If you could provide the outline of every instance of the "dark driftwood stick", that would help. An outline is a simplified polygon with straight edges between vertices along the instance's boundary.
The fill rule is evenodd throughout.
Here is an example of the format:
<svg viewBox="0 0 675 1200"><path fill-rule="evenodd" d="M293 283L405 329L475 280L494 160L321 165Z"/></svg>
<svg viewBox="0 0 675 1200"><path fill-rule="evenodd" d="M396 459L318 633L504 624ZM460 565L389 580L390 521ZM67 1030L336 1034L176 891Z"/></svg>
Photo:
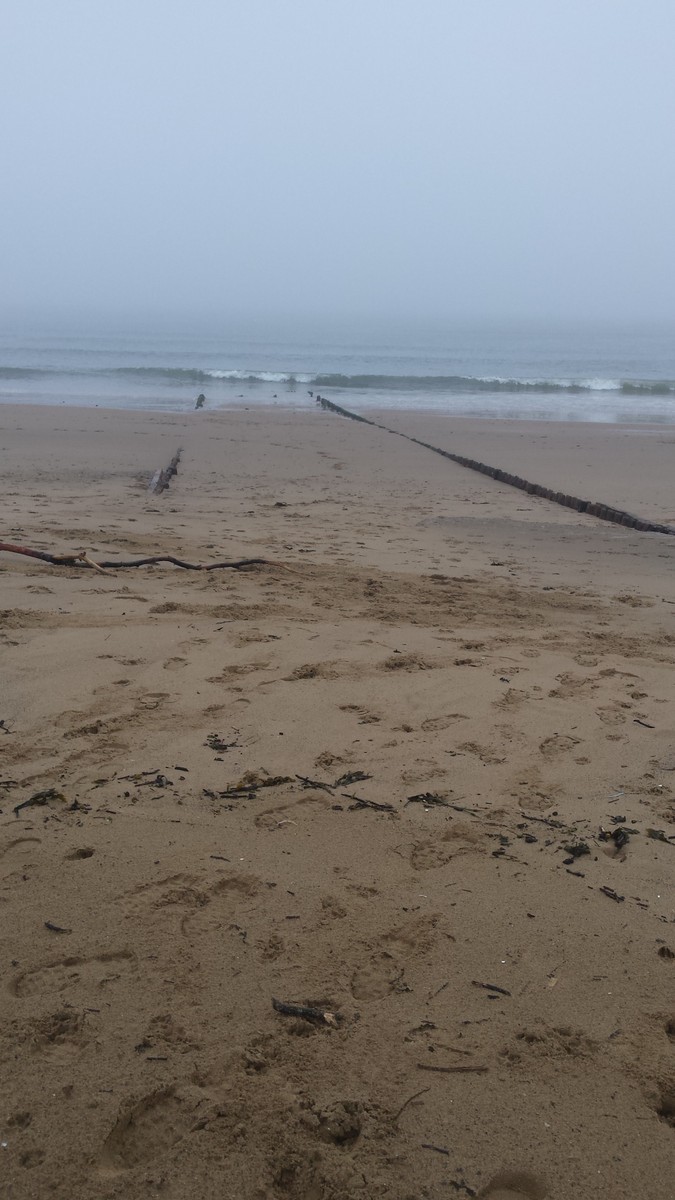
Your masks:
<svg viewBox="0 0 675 1200"><path fill-rule="evenodd" d="M182 560L170 555L154 556L136 560L114 561L102 562L98 565L108 568L119 567L123 568L136 567L166 562L186 570L201 571L207 571L231 568L236 569L256 565L268 565L268 560L261 558L253 558L218 562L210 564L195 564Z"/></svg>
<svg viewBox="0 0 675 1200"><path fill-rule="evenodd" d="M169 563L186 570L199 571L207 571L231 568L236 569L256 565L268 565L268 560L261 558L253 558L218 562L210 564L196 564L182 560L172 555L160 555L131 560L108 560L95 563L87 557L84 551L66 555L57 555L13 544L0 542L0 552L9 552L38 559L53 565L83 567L89 569L101 569L132 568L163 563Z"/></svg>
<svg viewBox="0 0 675 1200"><path fill-rule="evenodd" d="M484 1065L438 1065L419 1063L418 1061L417 1066L421 1070L439 1073L485 1073L490 1069Z"/></svg>
<svg viewBox="0 0 675 1200"><path fill-rule="evenodd" d="M511 992L499 986L472 980L472 985L476 987L500 994L511 998Z"/></svg>
<svg viewBox="0 0 675 1200"><path fill-rule="evenodd" d="M281 1014L303 1018L312 1021L317 1021L324 1024L335 1026L340 1018L338 1013L334 1013L330 1011L310 1006L284 1002L273 998L272 1003L275 1010Z"/></svg>

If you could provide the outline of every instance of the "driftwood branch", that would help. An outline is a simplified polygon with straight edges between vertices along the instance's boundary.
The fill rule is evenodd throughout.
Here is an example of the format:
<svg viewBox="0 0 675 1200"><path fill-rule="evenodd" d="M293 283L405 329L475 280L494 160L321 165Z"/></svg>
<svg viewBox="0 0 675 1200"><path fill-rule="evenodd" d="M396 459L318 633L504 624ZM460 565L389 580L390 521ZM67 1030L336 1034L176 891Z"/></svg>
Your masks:
<svg viewBox="0 0 675 1200"><path fill-rule="evenodd" d="M204 564L191 563L171 555L159 555L130 560L117 560L95 561L84 551L63 555L57 555L13 544L0 542L0 552L7 552L35 558L53 565L83 567L101 572L122 568L132 568L163 563L168 563L186 570L197 571L209 571L229 568L238 569L255 565L267 565L268 560L261 558L252 558Z"/></svg>
<svg viewBox="0 0 675 1200"><path fill-rule="evenodd" d="M148 491L156 494L160 493L169 487L171 480L177 473L180 460L182 453L182 449L178 449L166 468L160 468L154 474L149 484Z"/></svg>

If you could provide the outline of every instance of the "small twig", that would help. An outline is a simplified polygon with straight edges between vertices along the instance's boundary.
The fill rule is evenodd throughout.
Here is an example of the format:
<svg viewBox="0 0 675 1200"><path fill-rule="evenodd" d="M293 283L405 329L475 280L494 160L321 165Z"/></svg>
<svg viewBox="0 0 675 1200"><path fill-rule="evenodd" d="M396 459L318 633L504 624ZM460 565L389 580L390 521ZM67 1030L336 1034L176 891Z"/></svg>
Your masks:
<svg viewBox="0 0 675 1200"><path fill-rule="evenodd" d="M654 725L642 720L638 718L634 718L632 723L636 723L648 729L654 729L655 727Z"/></svg>
<svg viewBox="0 0 675 1200"><path fill-rule="evenodd" d="M438 987L435 991L430 994L429 999L433 999L434 998L448 987L450 981L448 980Z"/></svg>
<svg viewBox="0 0 675 1200"><path fill-rule="evenodd" d="M276 776L245 784L240 784L212 794L224 799L233 798L254 797L259 789L279 786L292 782L291 777L281 776ZM230 744L222 743L219 747L212 744L210 748L224 750L235 747L239 744L235 742Z"/></svg>
<svg viewBox="0 0 675 1200"><path fill-rule="evenodd" d="M304 788L310 788L323 790L332 795L333 793L333 787L329 784L296 774L296 778L301 782Z"/></svg>
<svg viewBox="0 0 675 1200"><path fill-rule="evenodd" d="M525 820L541 823L556 829L563 829L567 828L563 822L548 818L527 814L521 811L521 815Z"/></svg>
<svg viewBox="0 0 675 1200"><path fill-rule="evenodd" d="M618 894L615 890L610 887L606 886L601 886L599 889L601 892L613 900L617 902L623 902L625 898L624 896Z"/></svg>
<svg viewBox="0 0 675 1200"><path fill-rule="evenodd" d="M45 921L44 924L47 929L53 932L61 934L69 934L73 931L68 928L61 927L50 921Z"/></svg>
<svg viewBox="0 0 675 1200"><path fill-rule="evenodd" d="M472 985L476 987L501 994L508 997L511 997L511 992L499 986L472 980Z"/></svg>
<svg viewBox="0 0 675 1200"><path fill-rule="evenodd" d="M431 1090L428 1086L417 1092L407 1099L392 1119L393 1124L397 1122L404 1111L412 1102Z"/></svg>
<svg viewBox="0 0 675 1200"><path fill-rule="evenodd" d="M388 803L381 803L361 798L353 794L340 793L345 797L355 802L349 806L349 811L353 811L366 808L378 811L384 811L391 812L395 811L394 806Z"/></svg>
<svg viewBox="0 0 675 1200"><path fill-rule="evenodd" d="M420 1148L422 1148L434 1151L445 1156L449 1156L450 1152L447 1148L445 1148L429 1143L422 1143Z"/></svg>

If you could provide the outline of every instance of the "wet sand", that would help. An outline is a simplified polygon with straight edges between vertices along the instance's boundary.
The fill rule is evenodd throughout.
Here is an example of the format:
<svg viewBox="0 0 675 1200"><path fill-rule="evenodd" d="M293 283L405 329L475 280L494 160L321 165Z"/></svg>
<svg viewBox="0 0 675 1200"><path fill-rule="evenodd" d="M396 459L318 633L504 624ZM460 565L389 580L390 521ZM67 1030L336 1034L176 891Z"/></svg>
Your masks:
<svg viewBox="0 0 675 1200"><path fill-rule="evenodd" d="M5 540L56 552L87 550L94 559L168 552L197 561L256 556L269 561L250 570L191 573L164 566L99 574L0 555L2 687L0 706L0 862L4 957L0 1025L4 1080L0 1118L7 1197L299 1200L417 1200L455 1195L595 1200L670 1198L675 1130L675 937L672 883L675 844L673 699L675 539L611 526L479 476L392 435L320 412L240 411L167 415L2 406L0 434ZM669 430L459 420L388 413L386 423L546 484L672 522L667 483L673 436ZM162 496L147 495L147 481L182 446L180 472ZM272 998L319 1007L327 1023L276 1012ZM18 807L49 788L44 804Z"/></svg>

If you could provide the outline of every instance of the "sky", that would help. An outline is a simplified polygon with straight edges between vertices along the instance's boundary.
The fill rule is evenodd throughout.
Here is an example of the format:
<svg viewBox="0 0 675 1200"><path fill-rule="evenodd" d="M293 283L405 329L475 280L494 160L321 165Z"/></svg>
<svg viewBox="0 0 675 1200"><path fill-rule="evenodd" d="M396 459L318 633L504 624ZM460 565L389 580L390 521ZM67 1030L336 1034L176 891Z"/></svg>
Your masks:
<svg viewBox="0 0 675 1200"><path fill-rule="evenodd" d="M134 314L147 317L289 314L325 317L675 319L675 71L675 3L663 0L4 0L0 8L0 150L4 169L0 205L0 313Z"/></svg>

